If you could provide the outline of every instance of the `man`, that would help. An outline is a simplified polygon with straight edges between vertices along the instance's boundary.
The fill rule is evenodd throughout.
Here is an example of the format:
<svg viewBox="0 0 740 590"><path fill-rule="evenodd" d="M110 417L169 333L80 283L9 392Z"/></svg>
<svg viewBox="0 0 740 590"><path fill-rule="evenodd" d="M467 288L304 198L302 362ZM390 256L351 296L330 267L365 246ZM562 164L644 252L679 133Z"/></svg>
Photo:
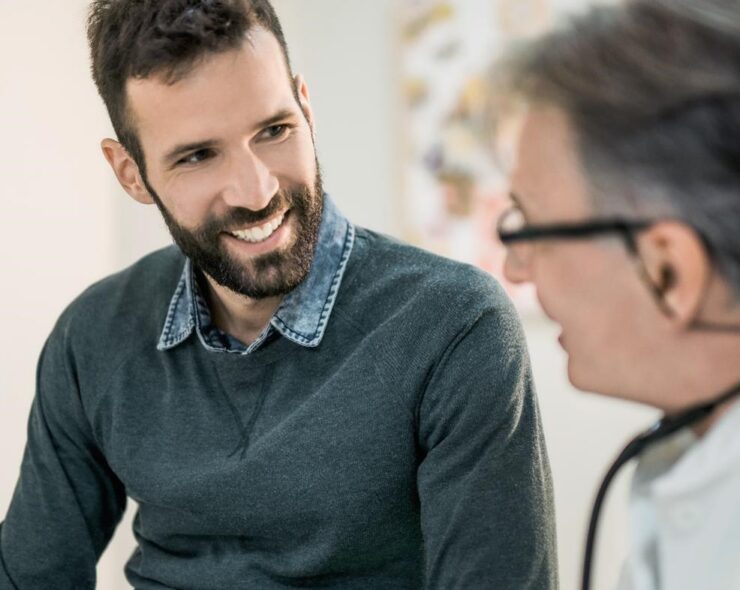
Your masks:
<svg viewBox="0 0 740 590"><path fill-rule="evenodd" d="M511 179L513 206L500 220L500 236L509 246L505 273L514 282L533 282L544 311L562 326L561 344L567 353L569 378L578 388L648 404L666 412L667 418L628 446L619 463L642 451L631 494L632 548L619 588L682 590L740 588L740 359L740 46L740 4L733 0L637 0L616 6L595 8L566 27L532 43L505 64L504 84L529 106L521 133L517 163Z"/></svg>
<svg viewBox="0 0 740 590"><path fill-rule="evenodd" d="M267 0L98 0L92 4L88 28L95 79L120 141L103 140L102 151L124 189L136 200L158 206L178 247L157 252L89 289L64 312L43 350L20 480L1 532L0 588L93 588L96 564L119 520L128 496L140 505L133 525L138 547L125 567L128 580L136 589L243 588L555 588L556 570L550 475L524 342L514 312L494 281L474 269L427 254L350 224L323 192L313 141L313 120L306 83L291 73L285 41L275 13Z"/></svg>

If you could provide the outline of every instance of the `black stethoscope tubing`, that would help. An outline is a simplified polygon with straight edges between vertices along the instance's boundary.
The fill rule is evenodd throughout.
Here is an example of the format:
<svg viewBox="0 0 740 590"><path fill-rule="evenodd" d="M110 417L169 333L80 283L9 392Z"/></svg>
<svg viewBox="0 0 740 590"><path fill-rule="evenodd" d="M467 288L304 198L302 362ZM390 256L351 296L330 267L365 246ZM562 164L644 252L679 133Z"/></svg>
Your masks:
<svg viewBox="0 0 740 590"><path fill-rule="evenodd" d="M593 565L593 558L599 517L608 488L619 470L627 463L641 453L647 447L662 439L667 437L681 429L696 423L709 416L718 407L740 394L740 383L710 401L697 405L676 414L666 416L656 422L647 430L641 433L631 440L622 451L607 472L598 490L591 514L584 553L582 584L582 590L590 590Z"/></svg>

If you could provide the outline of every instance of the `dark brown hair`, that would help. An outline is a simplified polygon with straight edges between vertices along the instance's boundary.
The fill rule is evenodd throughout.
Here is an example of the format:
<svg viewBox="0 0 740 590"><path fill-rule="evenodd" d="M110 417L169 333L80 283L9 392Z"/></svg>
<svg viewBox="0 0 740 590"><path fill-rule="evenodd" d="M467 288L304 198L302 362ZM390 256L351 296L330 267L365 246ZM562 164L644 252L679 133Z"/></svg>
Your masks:
<svg viewBox="0 0 740 590"><path fill-rule="evenodd" d="M93 79L107 108L115 132L119 140L145 175L145 160L142 147L127 109L126 83L131 78L146 78L155 74L162 77L169 83L174 83L183 78L203 57L239 48L252 28L262 27L274 35L282 49L292 84L292 75L287 46L279 20L269 0L94 0L90 6L87 31L91 54Z"/></svg>

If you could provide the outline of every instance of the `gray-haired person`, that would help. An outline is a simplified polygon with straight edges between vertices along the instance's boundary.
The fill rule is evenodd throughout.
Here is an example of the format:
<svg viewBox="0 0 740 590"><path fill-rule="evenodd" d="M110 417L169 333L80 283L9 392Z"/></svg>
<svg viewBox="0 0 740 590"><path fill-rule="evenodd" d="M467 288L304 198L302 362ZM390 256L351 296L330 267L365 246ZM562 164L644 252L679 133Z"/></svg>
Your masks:
<svg viewBox="0 0 740 590"><path fill-rule="evenodd" d="M323 191L314 144L314 120L306 82L292 74L284 35L269 0L97 0L92 3L88 29L95 80L119 140L104 139L101 149L119 181L133 199L160 209L176 244L91 287L65 310L43 350L20 478L0 534L0 589L87 589L95 586L95 565L120 519L128 496L139 504L133 527L137 545L126 566L127 579L138 590L332 588L349 589L554 589L557 579L550 474L524 339L512 305L492 279L474 268L437 257L352 224Z"/></svg>
<svg viewBox="0 0 740 590"><path fill-rule="evenodd" d="M740 586L740 356L740 3L735 0L646 0L593 8L564 27L520 48L499 64L497 84L527 104L511 181L512 208L500 219L499 234L509 248L504 270L511 281L534 283L544 311L563 327L560 342L567 353L569 379L579 388L650 405L665 411L665 419L631 442L612 471L635 455L640 458L631 493L631 552L618 588L626 590L737 590Z"/></svg>

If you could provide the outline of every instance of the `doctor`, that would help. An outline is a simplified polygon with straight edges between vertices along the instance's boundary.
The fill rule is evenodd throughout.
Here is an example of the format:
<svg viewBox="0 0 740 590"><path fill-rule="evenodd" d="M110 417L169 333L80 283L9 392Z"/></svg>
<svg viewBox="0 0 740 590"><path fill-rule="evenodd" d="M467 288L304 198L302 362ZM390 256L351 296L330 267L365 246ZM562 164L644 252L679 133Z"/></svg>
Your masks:
<svg viewBox="0 0 740 590"><path fill-rule="evenodd" d="M519 141L517 163L511 177L511 209L500 219L499 234L508 249L505 271L510 281L534 283L544 311L562 327L560 342L567 353L569 378L577 388L651 405L664 411L667 419L631 444L619 462L640 457L631 492L631 553L618 586L621 590L735 590L740 588L740 360L740 4L735 0L636 0L617 6L596 8L511 56L497 69L506 90L524 101L528 108Z"/></svg>

